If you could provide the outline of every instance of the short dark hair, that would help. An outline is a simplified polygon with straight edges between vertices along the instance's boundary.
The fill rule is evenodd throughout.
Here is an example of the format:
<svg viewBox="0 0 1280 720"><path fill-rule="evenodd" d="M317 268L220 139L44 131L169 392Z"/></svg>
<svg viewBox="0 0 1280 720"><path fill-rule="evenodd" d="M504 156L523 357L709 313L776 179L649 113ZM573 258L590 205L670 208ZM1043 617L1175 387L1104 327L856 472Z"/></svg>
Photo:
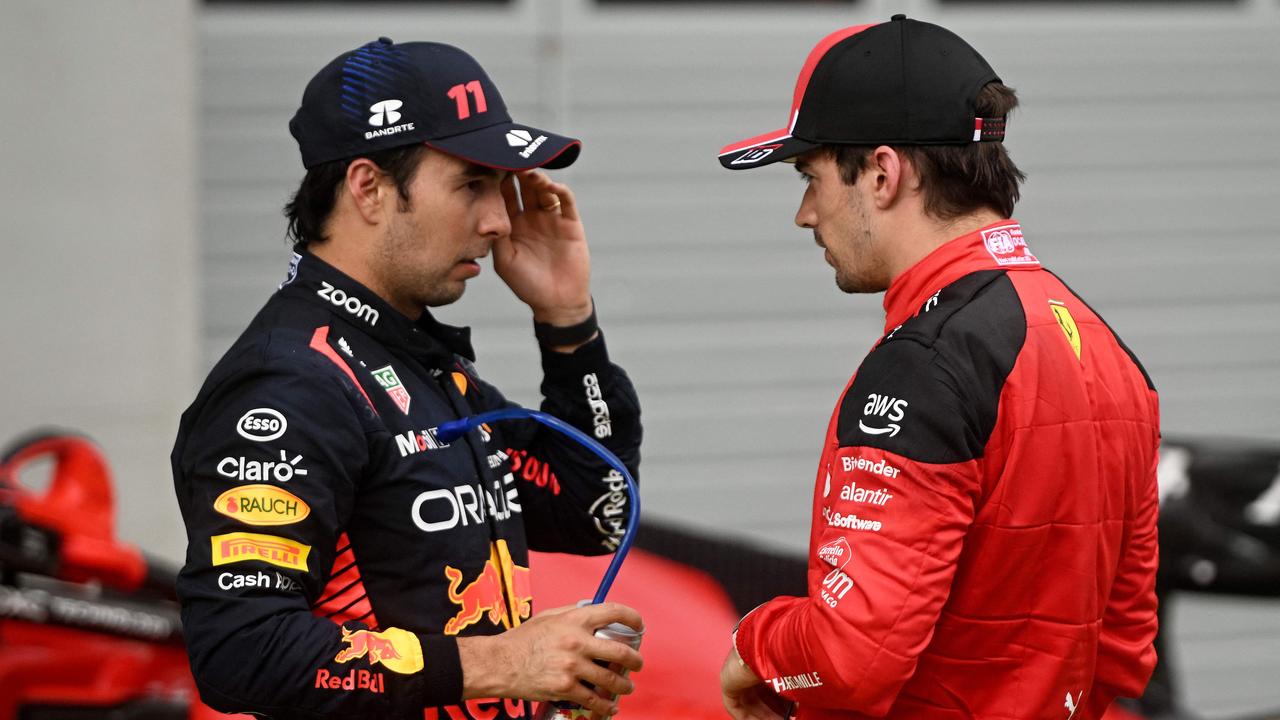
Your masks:
<svg viewBox="0 0 1280 720"><path fill-rule="evenodd" d="M286 235L291 241L304 244L325 241L324 228L334 208L350 164L361 157L367 158L393 179L400 199L399 208L403 211L409 208L409 187L428 149L423 144L413 144L383 150L360 156L316 165L307 171L297 190L282 210L288 221Z"/></svg>
<svg viewBox="0 0 1280 720"><path fill-rule="evenodd" d="M1002 142L975 142L963 145L905 145L893 147L911 161L919 178L926 213L945 221L988 207L1006 218L1012 217L1014 206L1021 196L1019 186L1026 176L1013 162ZM874 145L823 145L822 150L837 162L843 182L853 185L861 171L867 169ZM985 85L975 100L975 110L978 117L1006 117L1018 105L1015 89L996 82Z"/></svg>

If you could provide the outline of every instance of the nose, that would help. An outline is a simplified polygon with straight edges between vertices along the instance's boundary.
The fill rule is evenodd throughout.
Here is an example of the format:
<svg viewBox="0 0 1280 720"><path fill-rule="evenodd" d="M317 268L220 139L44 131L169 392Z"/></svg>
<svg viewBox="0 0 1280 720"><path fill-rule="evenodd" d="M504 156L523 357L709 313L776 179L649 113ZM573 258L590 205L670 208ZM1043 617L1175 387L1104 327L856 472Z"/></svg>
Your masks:
<svg viewBox="0 0 1280 720"><path fill-rule="evenodd" d="M812 197L812 187L805 190L802 200L794 219L795 224L802 228L812 229L816 227L817 218L813 206Z"/></svg>
<svg viewBox="0 0 1280 720"><path fill-rule="evenodd" d="M478 232L482 235L489 237L505 237L511 234L511 224L504 200L496 184L485 196L484 201L480 210Z"/></svg>

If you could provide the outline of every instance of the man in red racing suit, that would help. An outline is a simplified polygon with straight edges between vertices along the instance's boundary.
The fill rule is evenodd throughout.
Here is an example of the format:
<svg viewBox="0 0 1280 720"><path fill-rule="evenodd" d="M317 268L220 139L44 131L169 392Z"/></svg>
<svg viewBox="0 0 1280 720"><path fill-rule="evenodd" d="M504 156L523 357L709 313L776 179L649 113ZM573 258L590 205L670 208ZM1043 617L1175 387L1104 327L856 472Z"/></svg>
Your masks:
<svg viewBox="0 0 1280 720"><path fill-rule="evenodd" d="M791 158L809 185L796 220L814 233L845 292L886 291L884 332L848 384L829 422L814 490L807 597L776 597L742 618L721 676L725 705L735 718L782 718L794 702L800 718L1099 718L1115 697L1140 695L1155 664L1156 466L1159 434L1156 392L1140 363L1098 315L1034 256L1011 212L1020 175L999 143L1015 97L973 49L945 29L896 16L890 23L844 29L818 44L800 76L789 128L725 148L720 159L730 169Z"/></svg>

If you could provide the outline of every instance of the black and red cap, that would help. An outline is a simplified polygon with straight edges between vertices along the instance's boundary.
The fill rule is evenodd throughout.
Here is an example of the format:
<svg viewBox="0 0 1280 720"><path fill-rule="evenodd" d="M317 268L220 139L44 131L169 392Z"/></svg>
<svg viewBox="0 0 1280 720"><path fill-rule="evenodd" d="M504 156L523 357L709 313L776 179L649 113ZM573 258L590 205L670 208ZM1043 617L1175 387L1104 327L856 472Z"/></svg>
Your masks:
<svg viewBox="0 0 1280 720"><path fill-rule="evenodd" d="M513 122L497 88L476 60L459 48L435 42L410 42L397 44L384 37L339 56L319 71L306 86L301 105L288 125L298 143L305 168L395 147L420 143L480 165L507 170L567 167L578 158L581 141Z"/></svg>
<svg viewBox="0 0 1280 720"><path fill-rule="evenodd" d="M939 26L896 15L889 22L843 28L822 39L810 53L798 76L786 127L725 146L719 153L720 164L729 169L747 169L785 160L825 144L941 145L1003 140L1004 118L977 118L974 101L984 85L1001 80L980 54L960 37Z"/></svg>

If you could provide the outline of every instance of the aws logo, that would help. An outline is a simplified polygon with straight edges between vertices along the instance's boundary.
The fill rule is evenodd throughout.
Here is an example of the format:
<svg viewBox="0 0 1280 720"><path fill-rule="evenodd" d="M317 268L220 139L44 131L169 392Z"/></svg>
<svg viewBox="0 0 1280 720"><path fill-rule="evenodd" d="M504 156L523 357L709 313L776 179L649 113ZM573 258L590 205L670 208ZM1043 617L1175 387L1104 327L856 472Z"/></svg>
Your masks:
<svg viewBox="0 0 1280 720"><path fill-rule="evenodd" d="M861 431L868 434L875 435L887 434L891 437L896 436L902 427L898 423L904 419L908 401L885 395L872 393L867 396L867 401L863 413L864 419L870 419L876 425L869 425L860 418L858 425ZM881 426L884 419L889 421Z"/></svg>

